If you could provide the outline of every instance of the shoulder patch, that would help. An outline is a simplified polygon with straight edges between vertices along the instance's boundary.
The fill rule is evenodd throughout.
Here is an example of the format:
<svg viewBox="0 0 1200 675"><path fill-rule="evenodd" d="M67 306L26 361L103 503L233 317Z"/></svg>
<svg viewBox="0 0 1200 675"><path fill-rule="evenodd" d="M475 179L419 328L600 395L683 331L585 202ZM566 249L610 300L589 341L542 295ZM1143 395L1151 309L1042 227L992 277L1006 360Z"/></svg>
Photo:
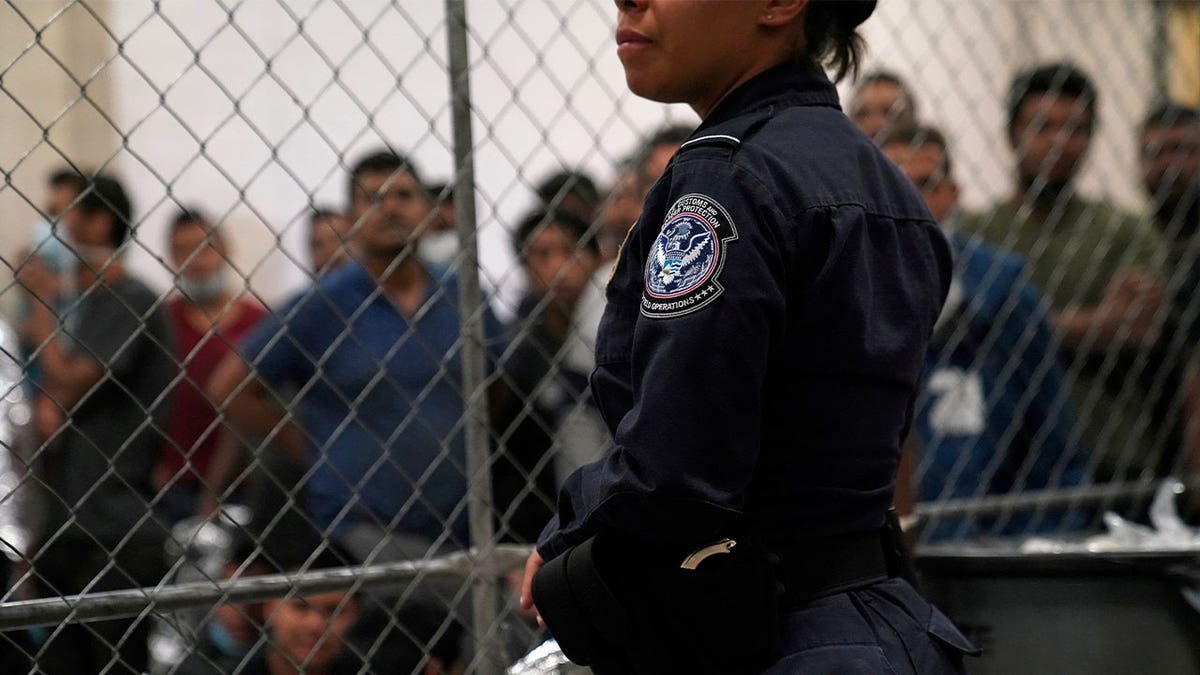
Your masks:
<svg viewBox="0 0 1200 675"><path fill-rule="evenodd" d="M665 318L684 315L699 310L717 298L724 290L718 280L725 261L726 243L737 239L736 228L726 209L714 199L706 195L694 193L679 198L667 211L661 231L652 247L646 264L645 285L640 312L650 318Z"/></svg>

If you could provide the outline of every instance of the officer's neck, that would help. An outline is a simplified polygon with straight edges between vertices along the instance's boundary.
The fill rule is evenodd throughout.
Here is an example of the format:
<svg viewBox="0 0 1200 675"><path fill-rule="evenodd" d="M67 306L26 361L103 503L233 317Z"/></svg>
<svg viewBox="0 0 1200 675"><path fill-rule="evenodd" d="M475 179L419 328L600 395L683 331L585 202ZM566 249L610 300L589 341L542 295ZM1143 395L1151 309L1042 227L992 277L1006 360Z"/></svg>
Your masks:
<svg viewBox="0 0 1200 675"><path fill-rule="evenodd" d="M686 101L702 120L707 119L717 108L722 101L747 82L762 73L782 63L791 57L786 54L782 56L772 52L752 60L746 67L732 73L721 79L713 78L711 86L699 92L690 100Z"/></svg>

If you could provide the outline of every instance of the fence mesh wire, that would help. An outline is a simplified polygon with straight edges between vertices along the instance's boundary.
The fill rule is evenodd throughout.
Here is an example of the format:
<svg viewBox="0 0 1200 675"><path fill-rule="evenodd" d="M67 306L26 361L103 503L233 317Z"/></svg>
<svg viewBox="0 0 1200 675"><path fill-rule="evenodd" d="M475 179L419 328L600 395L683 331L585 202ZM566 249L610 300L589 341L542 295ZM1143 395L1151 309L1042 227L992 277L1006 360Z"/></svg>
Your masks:
<svg viewBox="0 0 1200 675"><path fill-rule="evenodd" d="M478 0L465 3L466 23L452 21L455 2L304 0L6 0L0 3L0 216L5 224L0 334L0 579L0 671L238 673L266 663L351 672L501 672L542 637L514 596L520 552L495 546L532 543L553 509L556 488L572 469L609 451L609 434L586 388L608 269L645 193L698 120L688 109L640 101L626 91L612 45L613 3L600 0ZM1155 480L1194 471L1200 456L1198 166L1200 85L1200 2L888 0L864 27L870 48L865 77L842 85L843 107L915 181L955 241L956 281L929 353L898 485L898 506L915 514L921 545L1088 534L1106 509L1138 518ZM1088 78L1082 91L1068 69L1054 66L1011 95L1018 72L1069 62ZM454 37L464 38L470 87L456 69ZM458 283L478 269L482 301ZM438 562L466 548L475 552L450 567ZM36 599L72 597L67 612ZM254 578L289 574L263 592Z"/></svg>

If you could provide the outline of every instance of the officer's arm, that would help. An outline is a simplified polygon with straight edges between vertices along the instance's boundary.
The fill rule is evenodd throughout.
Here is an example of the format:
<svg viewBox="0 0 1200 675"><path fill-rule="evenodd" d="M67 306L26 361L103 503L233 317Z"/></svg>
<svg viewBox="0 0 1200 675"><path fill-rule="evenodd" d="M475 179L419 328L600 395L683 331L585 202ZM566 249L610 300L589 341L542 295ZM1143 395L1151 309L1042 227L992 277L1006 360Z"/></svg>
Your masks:
<svg viewBox="0 0 1200 675"><path fill-rule="evenodd" d="M616 452L572 475L562 493L558 516L544 534L538 550L548 560L604 528L647 542L669 546L697 547L715 540L743 509L745 492L756 467L760 443L764 391L769 355L783 332L788 279L781 216L765 187L751 175L716 160L700 159L677 164L671 175L671 205L661 223L643 223L659 233L646 261L641 313L635 325L630 364L634 402L615 432ZM717 224L716 235L701 227L670 229L689 208ZM709 281L687 277L706 263L714 264ZM679 248L665 256L661 248L672 243Z"/></svg>

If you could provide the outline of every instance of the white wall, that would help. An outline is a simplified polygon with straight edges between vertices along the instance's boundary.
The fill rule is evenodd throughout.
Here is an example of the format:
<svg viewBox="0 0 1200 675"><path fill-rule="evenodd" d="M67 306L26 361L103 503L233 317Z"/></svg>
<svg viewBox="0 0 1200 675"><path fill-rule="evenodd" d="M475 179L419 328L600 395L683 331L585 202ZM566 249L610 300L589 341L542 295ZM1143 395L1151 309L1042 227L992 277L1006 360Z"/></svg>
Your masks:
<svg viewBox="0 0 1200 675"><path fill-rule="evenodd" d="M103 113L112 108L112 77L104 65L115 53L115 46L107 39L93 12L62 0L16 0L0 4L0 171L0 262L0 292L0 311L7 313L15 306L19 293L11 284L11 266L17 264L18 254L28 246L29 231L45 204L45 179L50 172L71 162L86 166L100 166L119 148L119 139ZM89 3L93 11L104 17L109 4L106 0ZM84 97L79 81L89 82Z"/></svg>
<svg viewBox="0 0 1200 675"><path fill-rule="evenodd" d="M165 3L163 15L142 23L151 6L146 0L116 4L114 22L125 32L135 31L125 54L142 69L121 69L118 117L132 132L120 168L133 187L146 222L140 233L152 251L161 248L162 231L176 203L195 204L223 217L236 234L236 260L265 298L273 302L303 284L305 208L311 202L344 206L345 166L384 141L413 156L427 181L450 179L452 170L444 20L441 2L346 2L353 16L331 3L291 0L282 8L272 0L248 0L233 14L233 25L212 3ZM671 115L691 115L634 99L626 91L611 43L610 14L586 3L561 15L554 10L561 4L476 0L468 5L473 37L472 75L481 239L487 285L511 287L509 244L505 227L533 203L530 186L558 168L580 166L607 181L614 161L631 150L638 134L655 127ZM148 251L137 251L135 266L163 287L170 276ZM158 104L163 94L169 111Z"/></svg>
<svg viewBox="0 0 1200 675"><path fill-rule="evenodd" d="M1138 209L1144 201L1135 179L1134 130L1149 107L1153 83L1150 43L1154 31L1151 4L1134 0L1050 0L1032 1L944 0L886 0L864 28L871 49L867 69L881 67L902 74L916 91L921 121L941 127L951 140L967 207L979 208L1010 193L1012 157L1005 136L1004 99L1014 74L1027 67L1049 61L1072 61L1094 78L1100 93L1100 126L1080 183L1083 192L1107 194L1127 208Z"/></svg>
<svg viewBox="0 0 1200 675"><path fill-rule="evenodd" d="M230 13L214 0L168 0L156 6L149 0L95 4L123 52L101 71L101 81L112 93L98 105L115 124L115 131L93 110L95 131L62 143L93 167L114 151L113 166L130 185L142 224L130 262L137 272L165 290L171 277L160 261L165 222L178 203L197 205L224 219L235 245L235 261L265 299L274 303L303 284L305 212L310 202L342 207L346 165L383 141L413 155L429 181L450 179L451 162L443 3L438 0L359 0L337 3L313 0L244 0ZM1047 59L1072 58L1095 77L1101 90L1101 129L1082 183L1088 192L1106 192L1131 208L1141 203L1133 172L1132 130L1150 98L1151 8L1136 0L886 0L865 28L871 47L868 67L885 66L909 78L917 92L924 120L944 126L954 144L968 206L977 207L1008 192L1010 156L1003 138L1001 101L1012 75L1024 65ZM695 121L690 111L637 100L626 92L611 38L614 8L607 0L470 0L477 177L486 282L503 288L506 303L515 293L505 226L533 203L530 186L560 167L583 167L604 181L610 179L614 160L629 153L639 136L671 119ZM37 124L10 121L13 105L0 98L5 121L0 156L7 168L39 139ZM0 202L40 201L44 169L59 159L54 153L17 175L20 195L0 190ZM100 54L116 56L115 40L81 31ZM20 95L53 110L51 92L28 88ZM49 16L56 4L25 1ZM20 233L29 212L7 220ZM5 35L33 35L31 30L10 29L5 13Z"/></svg>

